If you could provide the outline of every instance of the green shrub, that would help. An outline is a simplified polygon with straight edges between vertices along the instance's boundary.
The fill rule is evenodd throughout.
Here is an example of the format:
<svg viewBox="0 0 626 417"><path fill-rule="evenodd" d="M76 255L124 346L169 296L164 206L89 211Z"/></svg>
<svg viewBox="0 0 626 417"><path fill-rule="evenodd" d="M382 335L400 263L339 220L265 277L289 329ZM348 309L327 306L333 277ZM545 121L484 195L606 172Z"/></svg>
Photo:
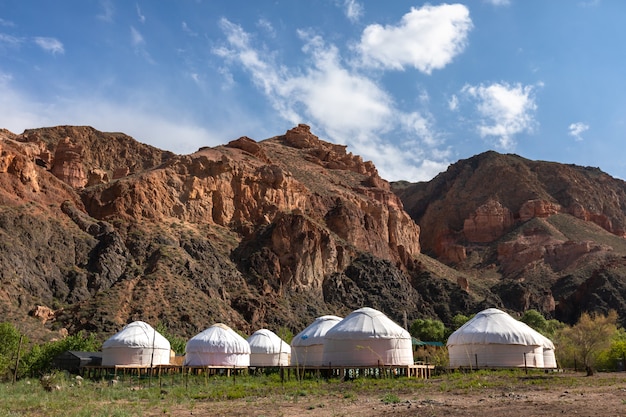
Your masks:
<svg viewBox="0 0 626 417"><path fill-rule="evenodd" d="M60 354L66 351L100 351L100 343L93 334L86 336L82 331L74 335L71 335L63 339L38 345L34 345L28 353L24 356L23 361L24 373L37 377L44 375L50 371L53 359Z"/></svg>

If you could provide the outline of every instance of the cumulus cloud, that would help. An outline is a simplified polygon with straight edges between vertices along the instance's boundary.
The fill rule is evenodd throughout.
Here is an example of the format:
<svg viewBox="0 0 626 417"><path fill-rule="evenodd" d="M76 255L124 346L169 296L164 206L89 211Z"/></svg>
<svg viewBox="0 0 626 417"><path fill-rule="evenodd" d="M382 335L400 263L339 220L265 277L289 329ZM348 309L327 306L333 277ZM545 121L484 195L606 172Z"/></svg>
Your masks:
<svg viewBox="0 0 626 417"><path fill-rule="evenodd" d="M518 83L513 85L506 83L495 83L490 85L464 86L461 93L475 101L479 121L477 128L480 136L484 138L488 137L495 138L497 146L505 150L511 150L515 145L515 135L525 132L532 132L536 124L534 113L537 108L534 95L534 86L524 86Z"/></svg>
<svg viewBox="0 0 626 417"><path fill-rule="evenodd" d="M583 139L582 134L588 130L589 130L590 126L584 123L580 122L576 122L569 125L568 130L569 128L569 135L574 137L576 141L582 141Z"/></svg>
<svg viewBox="0 0 626 417"><path fill-rule="evenodd" d="M224 58L231 66L242 67L249 73L254 83L282 118L293 124L304 122L309 123L317 134L338 143L347 144L351 150L367 160L374 160L382 176L388 179L398 179L423 180L431 178L432 170L447 166L447 161L430 161L421 151L438 144L431 115L421 112L403 112L397 108L391 96L374 80L345 66L337 46L326 43L322 37L308 31L298 31L303 44L303 51L309 59L301 68L286 68L273 61L273 54L255 49L251 36L239 26L223 18L220 25L226 36L227 44L214 49L214 53ZM410 138L401 145L394 145L382 138L394 130Z"/></svg>
<svg viewBox="0 0 626 417"><path fill-rule="evenodd" d="M54 38L44 37L35 37L33 40L38 46L44 50L53 54L53 55L58 54L64 54L64 49L63 44L58 40Z"/></svg>
<svg viewBox="0 0 626 417"><path fill-rule="evenodd" d="M453 58L463 51L467 43L467 36L473 26L467 7L460 4L445 4L438 6L426 5L418 9L414 8L408 13L403 16L399 24L383 26L379 24L373 24L366 27L362 34L360 42L357 48L361 55L362 65L396 70L403 70L407 67L412 67L426 74L430 74L434 70L443 68L451 62Z"/></svg>

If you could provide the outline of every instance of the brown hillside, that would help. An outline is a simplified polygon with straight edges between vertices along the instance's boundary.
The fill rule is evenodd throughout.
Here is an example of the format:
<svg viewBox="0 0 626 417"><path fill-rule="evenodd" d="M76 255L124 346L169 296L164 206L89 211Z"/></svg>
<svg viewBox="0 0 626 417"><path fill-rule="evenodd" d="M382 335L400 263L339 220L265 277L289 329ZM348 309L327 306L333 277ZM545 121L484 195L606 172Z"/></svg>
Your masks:
<svg viewBox="0 0 626 417"><path fill-rule="evenodd" d="M4 160L23 160L30 169L7 169L2 175L3 183L19 185L23 190L16 199L13 185L1 188L0 196L13 204L2 209L2 231L12 243L3 254L10 268L0 273L5 285L0 304L12 321L45 321L45 329L89 330L106 335L133 319L164 323L177 333L188 337L219 320L244 331L285 326L297 331L321 314L343 314L365 305L381 309L398 321L436 314L411 284L411 274L418 269L414 260L419 253L419 230L373 165L347 152L345 147L320 140L303 124L280 136L259 142L244 137L215 148L202 148L193 154L176 156L139 143L122 134L102 133L88 127L63 127L30 130L19 136L3 131ZM63 190L44 194L54 186ZM40 318L24 319L28 312ZM84 184L84 174L93 179ZM38 189L30 178L38 178Z"/></svg>
<svg viewBox="0 0 626 417"><path fill-rule="evenodd" d="M421 243L425 252L459 270L474 272L474 281L487 288L509 309L519 312L534 307L548 315L572 322L582 310L605 312L612 308L624 313L626 256L624 233L626 222L626 182L611 177L598 169L540 161L531 161L518 156L487 152L454 164L430 182L411 184L405 182L393 184L394 191L400 196L408 213L421 227Z"/></svg>
<svg viewBox="0 0 626 417"><path fill-rule="evenodd" d="M263 326L276 330L284 325L295 333L322 314L344 315L364 305L379 309L401 324L423 317L438 318L449 324L456 313L468 314L493 306L519 313L531 307L571 322L582 309L600 311L616 308L624 316L626 309L624 282L626 247L624 243L624 184L597 170L528 160L516 156L488 153L458 163L429 183L391 185L379 176L374 165L346 151L346 147L321 140L302 124L279 136L257 142L245 136L215 148L202 148L190 155L177 155L142 144L123 134L100 132L92 128L65 126L29 130L20 135L0 130L0 245L0 312L35 339L56 337L84 329L104 337L130 321L141 319L155 325L161 323L180 336L188 337L214 323L223 322L247 334Z"/></svg>

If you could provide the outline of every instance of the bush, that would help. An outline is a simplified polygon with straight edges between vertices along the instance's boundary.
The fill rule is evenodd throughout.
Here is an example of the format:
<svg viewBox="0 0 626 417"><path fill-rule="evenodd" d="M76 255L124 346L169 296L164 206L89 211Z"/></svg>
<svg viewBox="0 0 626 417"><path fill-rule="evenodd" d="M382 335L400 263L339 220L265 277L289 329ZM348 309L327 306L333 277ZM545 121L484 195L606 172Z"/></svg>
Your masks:
<svg viewBox="0 0 626 417"><path fill-rule="evenodd" d="M0 379L7 380L13 377L15 363L18 351L20 340L22 337L22 347L28 343L28 339L22 335L20 333L13 324L4 322L0 324Z"/></svg>
<svg viewBox="0 0 626 417"><path fill-rule="evenodd" d="M92 334L86 337L82 331L75 335L71 335L61 340L45 343L41 345L34 345L28 353L24 356L23 365L25 369L25 373L29 375L38 377L48 373L51 369L53 359L60 354L66 351L99 351L101 344Z"/></svg>

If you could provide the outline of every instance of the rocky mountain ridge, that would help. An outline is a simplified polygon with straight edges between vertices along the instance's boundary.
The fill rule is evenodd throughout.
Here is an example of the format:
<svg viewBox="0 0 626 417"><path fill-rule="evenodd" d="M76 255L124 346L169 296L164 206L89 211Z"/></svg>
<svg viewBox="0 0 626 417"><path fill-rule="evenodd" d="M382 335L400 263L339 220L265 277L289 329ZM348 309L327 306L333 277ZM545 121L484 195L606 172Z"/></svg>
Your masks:
<svg viewBox="0 0 626 417"><path fill-rule="evenodd" d="M496 306L516 313L535 307L548 316L571 320L581 311L614 308L626 314L626 294L622 291L626 257L624 184L595 169L524 160L517 156L486 153L456 164L427 184L389 183L379 176L374 165L346 151L346 147L316 138L307 125L299 125L282 135L260 141L244 137L188 155L176 155L138 142L122 133L104 133L90 127L68 126L26 130L22 135L0 130L0 233L3 249L0 253L0 314L45 338L86 330L104 336L137 319L164 324L177 334L188 337L220 320L244 332L283 326L297 332L318 315L341 315L364 305L380 309L400 323L422 317L436 317L448 323L455 313L469 314L482 308ZM484 177L497 174L498 181L485 182Z"/></svg>

